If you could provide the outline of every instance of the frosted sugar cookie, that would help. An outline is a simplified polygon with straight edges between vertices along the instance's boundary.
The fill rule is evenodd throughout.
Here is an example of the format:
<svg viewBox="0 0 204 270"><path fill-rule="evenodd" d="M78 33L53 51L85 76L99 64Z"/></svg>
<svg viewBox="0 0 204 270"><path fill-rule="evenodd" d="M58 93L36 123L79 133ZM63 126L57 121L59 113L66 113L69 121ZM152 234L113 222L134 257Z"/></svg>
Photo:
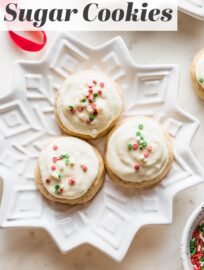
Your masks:
<svg viewBox="0 0 204 270"><path fill-rule="evenodd" d="M42 194L47 198L51 200L67 204L81 204L87 202L93 198L102 186L104 178L104 166L103 161L97 149L88 143L80 139L72 137L60 137L52 142L44 149L40 153L36 170L35 179L37 186Z"/></svg>
<svg viewBox="0 0 204 270"><path fill-rule="evenodd" d="M171 140L166 131L153 119L145 117L135 117L124 121L116 126L109 135L107 141L105 157L105 161L106 167L113 181L125 187L140 188L146 187L155 184L164 178L170 170L173 159L173 152Z"/></svg>
<svg viewBox="0 0 204 270"><path fill-rule="evenodd" d="M193 87L196 93L200 98L204 100L204 49L201 49L194 58L191 67L191 75Z"/></svg>
<svg viewBox="0 0 204 270"><path fill-rule="evenodd" d="M116 122L120 116L123 108L123 102L120 93L119 86L103 73L95 70L84 70L69 77L63 84L57 95L56 101L55 112L56 119L59 126L65 133L87 139L93 139L106 134Z"/></svg>

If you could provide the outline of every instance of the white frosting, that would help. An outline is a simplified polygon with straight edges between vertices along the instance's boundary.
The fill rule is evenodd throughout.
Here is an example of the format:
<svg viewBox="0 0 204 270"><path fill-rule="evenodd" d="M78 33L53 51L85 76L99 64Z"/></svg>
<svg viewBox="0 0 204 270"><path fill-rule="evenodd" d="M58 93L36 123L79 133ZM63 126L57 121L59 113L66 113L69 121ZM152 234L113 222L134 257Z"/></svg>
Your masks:
<svg viewBox="0 0 204 270"><path fill-rule="evenodd" d="M99 162L96 154L92 146L86 142L76 138L70 137L63 137L58 139L53 142L46 148L40 153L39 159L39 163L42 180L42 182L45 188L51 195L62 198L71 199L79 198L88 191L98 174L99 166ZM70 156L53 162L53 158L61 157L59 156L68 154ZM58 185L63 189L63 193L56 193L56 185ZM74 179L75 183L73 185L69 180ZM56 166L56 170L52 170L52 166ZM83 169L85 165L87 169L85 172ZM48 178L49 183L45 182ZM59 178L59 173L61 177Z"/></svg>
<svg viewBox="0 0 204 270"><path fill-rule="evenodd" d="M196 77L197 81L202 88L204 88L204 54L202 54L202 55L198 60L196 64Z"/></svg>
<svg viewBox="0 0 204 270"><path fill-rule="evenodd" d="M119 93L117 85L112 81L104 74L98 71L94 70L86 70L75 74L67 79L64 83L59 93L57 104L57 112L60 119L63 125L70 130L84 135L88 135L94 138L99 134L108 128L114 119L118 117L122 110L123 103ZM94 93L98 93L98 91L102 91L102 95L98 96L94 102L97 108L98 113L94 118L94 119L91 123L87 124L86 121L92 113L93 109L88 101L83 103L82 101L87 95L90 89L92 89ZM72 113L70 110L70 105L75 108L83 106L83 111L79 112ZM101 85L102 82L105 85ZM90 85L93 88L89 88Z"/></svg>
<svg viewBox="0 0 204 270"><path fill-rule="evenodd" d="M113 173L123 180L133 182L141 182L145 180L151 180L157 177L165 169L168 162L169 156L169 152L167 143L167 139L162 128L158 123L151 119L143 117L138 117L128 120L122 125L114 131L110 138L108 142L107 151L107 161ZM148 145L141 150L139 148L136 150L132 149L128 151L128 145L137 144L139 147L139 142L136 141L140 139L140 136L135 135L138 131L144 136L144 140ZM144 127L141 131L138 127L141 123ZM139 170L135 169L135 165L140 166ZM145 159L144 154L150 155Z"/></svg>

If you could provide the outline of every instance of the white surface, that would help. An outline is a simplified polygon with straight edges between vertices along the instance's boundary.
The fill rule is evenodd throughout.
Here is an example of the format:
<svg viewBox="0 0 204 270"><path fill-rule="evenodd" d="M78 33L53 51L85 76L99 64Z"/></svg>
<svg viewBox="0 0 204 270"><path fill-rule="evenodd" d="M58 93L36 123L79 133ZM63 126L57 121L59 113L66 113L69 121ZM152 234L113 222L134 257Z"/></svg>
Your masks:
<svg viewBox="0 0 204 270"><path fill-rule="evenodd" d="M2 244L0 248L1 264L1 268L5 270L13 268L20 264L21 269L29 269L31 264L34 268L39 267L42 269L96 269L96 267L101 270L107 267L113 269L133 269L137 268L146 269L181 269L181 265L179 259L179 247L180 235L188 215L195 206L203 200L203 184L177 195L175 202L173 224L166 226L160 226L153 228L145 228L140 231L132 245L124 261L119 265L93 248L88 246L84 246L75 250L67 255L61 255L55 246L50 240L46 233L41 231L26 230L22 231L16 230L8 230L0 231L0 239ZM203 102L198 100L191 88L189 74L189 66L193 56L203 45L202 27L204 27L203 23L186 16L180 14L180 25L178 33L121 33L128 44L135 61L142 64L177 63L181 65L181 77L179 98L181 106L196 116L201 120L201 127L192 145L195 153L203 166L203 137L204 125ZM6 93L10 88L12 84L11 79L12 73L11 66L13 59L39 59L45 53L31 54L19 52L10 42L5 33L1 33L1 79L1 87L2 93ZM97 44L110 38L115 36L115 33L76 33L76 35L93 44ZM51 41L55 35L53 33L49 35Z"/></svg>

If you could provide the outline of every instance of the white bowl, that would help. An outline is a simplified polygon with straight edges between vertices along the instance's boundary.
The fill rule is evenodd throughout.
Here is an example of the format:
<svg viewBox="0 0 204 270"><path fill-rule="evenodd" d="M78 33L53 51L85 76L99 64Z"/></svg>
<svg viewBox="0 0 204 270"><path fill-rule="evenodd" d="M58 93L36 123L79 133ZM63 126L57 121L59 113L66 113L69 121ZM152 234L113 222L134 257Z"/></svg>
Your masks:
<svg viewBox="0 0 204 270"><path fill-rule="evenodd" d="M190 216L186 224L182 234L181 243L181 258L184 270L192 270L193 268L193 266L190 259L191 256L189 248L189 241L191 240L193 232L196 227L199 223L200 221L204 219L204 202L198 206L193 212Z"/></svg>

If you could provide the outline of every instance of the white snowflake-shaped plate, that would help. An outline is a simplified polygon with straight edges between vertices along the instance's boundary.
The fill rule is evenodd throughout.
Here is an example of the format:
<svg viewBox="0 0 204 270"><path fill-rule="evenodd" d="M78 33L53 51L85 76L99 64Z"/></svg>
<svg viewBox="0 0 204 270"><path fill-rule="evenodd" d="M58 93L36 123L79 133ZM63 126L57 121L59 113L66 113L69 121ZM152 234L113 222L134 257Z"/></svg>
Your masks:
<svg viewBox="0 0 204 270"><path fill-rule="evenodd" d="M201 20L204 20L204 0L179 0L178 4L179 6L180 11L181 11L191 16Z"/></svg>
<svg viewBox="0 0 204 270"><path fill-rule="evenodd" d="M89 243L120 262L125 255L135 234L142 226L154 224L168 224L172 222L172 209L173 197L178 192L201 182L204 174L198 162L193 155L189 146L194 135L199 126L199 121L178 107L177 94L179 75L179 68L175 65L140 66L135 64L123 40L119 36L97 47L92 47L70 35L62 33L57 38L52 48L43 60L39 62L26 62L20 61L15 64L13 90L6 96L0 100L0 173L3 180L3 194L0 212L0 224L1 228L16 227L36 227L45 229L50 235L62 252L66 252L84 243ZM123 189L112 183L106 174L105 184L93 201L83 206L71 207L48 201L38 191L34 182L34 170L39 152L47 140L60 134L53 115L53 105L55 93L64 79L73 73L86 68L100 69L105 72L122 86L125 104L125 116L142 114L154 117L166 128L172 137L175 151L175 159L169 175L159 184L154 187L138 191ZM98 147L103 148L103 140L97 141Z"/></svg>

